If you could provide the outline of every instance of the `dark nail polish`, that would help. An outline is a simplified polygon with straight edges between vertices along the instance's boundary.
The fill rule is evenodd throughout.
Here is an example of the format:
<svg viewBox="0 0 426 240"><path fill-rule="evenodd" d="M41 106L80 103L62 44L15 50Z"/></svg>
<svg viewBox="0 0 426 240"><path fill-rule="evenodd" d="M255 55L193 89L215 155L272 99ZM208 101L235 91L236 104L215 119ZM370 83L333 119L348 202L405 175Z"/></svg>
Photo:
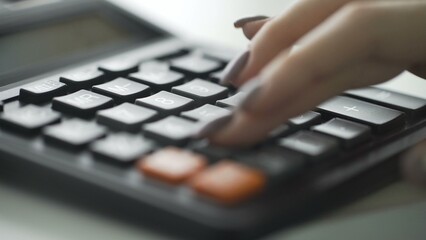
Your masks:
<svg viewBox="0 0 426 240"><path fill-rule="evenodd" d="M234 59L228 64L224 70L222 79L220 81L221 84L225 85L231 83L237 78L240 73L247 63L250 53L249 51L245 51Z"/></svg>
<svg viewBox="0 0 426 240"><path fill-rule="evenodd" d="M258 77L255 78L250 80L244 85L239 90L247 95L244 97L240 103L239 108L244 110L250 108L253 102L256 101L256 98L260 91L262 86L262 80Z"/></svg>
<svg viewBox="0 0 426 240"><path fill-rule="evenodd" d="M193 136L196 138L202 138L208 136L217 131L226 125L232 120L233 116L233 114L228 114L228 115L217 118L216 119L206 123L202 126L198 132Z"/></svg>
<svg viewBox="0 0 426 240"><path fill-rule="evenodd" d="M248 17L242 18L234 22L234 26L237 28L241 28L242 27L246 24L252 22L262 20L269 18L270 17L264 16L251 16L253 17Z"/></svg>

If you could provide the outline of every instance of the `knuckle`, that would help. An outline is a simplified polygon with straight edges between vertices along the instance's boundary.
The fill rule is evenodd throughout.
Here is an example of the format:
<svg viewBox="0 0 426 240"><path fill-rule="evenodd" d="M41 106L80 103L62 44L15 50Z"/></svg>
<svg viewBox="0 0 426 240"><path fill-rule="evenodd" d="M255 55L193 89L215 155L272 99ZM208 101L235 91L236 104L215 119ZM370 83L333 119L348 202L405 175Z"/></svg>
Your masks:
<svg viewBox="0 0 426 240"><path fill-rule="evenodd" d="M343 11L344 20L355 25L360 25L363 27L367 27L373 25L378 21L380 21L381 17L382 10L377 4L369 2L351 2L343 7L342 13Z"/></svg>
<svg viewBox="0 0 426 240"><path fill-rule="evenodd" d="M363 45L369 51L365 51L372 54L377 47L379 43L380 38L378 29L381 29L383 20L384 22L385 20L383 16L384 11L379 5L373 2L352 2L344 7L342 11L343 18L343 22L347 29L351 29L349 30L352 31L352 35L355 35L358 40L359 44Z"/></svg>

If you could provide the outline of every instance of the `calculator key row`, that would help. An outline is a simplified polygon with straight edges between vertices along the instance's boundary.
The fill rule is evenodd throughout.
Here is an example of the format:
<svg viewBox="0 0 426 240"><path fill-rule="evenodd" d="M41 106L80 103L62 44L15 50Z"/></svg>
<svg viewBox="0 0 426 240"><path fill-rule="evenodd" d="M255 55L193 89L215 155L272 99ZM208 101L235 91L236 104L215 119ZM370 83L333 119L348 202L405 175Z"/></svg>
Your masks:
<svg viewBox="0 0 426 240"><path fill-rule="evenodd" d="M266 177L263 172L254 168L236 162L231 160L223 160L211 166L208 166L208 159L204 156L194 152L173 147L167 147L145 156L141 158L137 165L140 172L144 175L158 181L174 185L179 184L188 184L199 194L224 204L235 204L245 200L255 195L264 189L266 182Z"/></svg>

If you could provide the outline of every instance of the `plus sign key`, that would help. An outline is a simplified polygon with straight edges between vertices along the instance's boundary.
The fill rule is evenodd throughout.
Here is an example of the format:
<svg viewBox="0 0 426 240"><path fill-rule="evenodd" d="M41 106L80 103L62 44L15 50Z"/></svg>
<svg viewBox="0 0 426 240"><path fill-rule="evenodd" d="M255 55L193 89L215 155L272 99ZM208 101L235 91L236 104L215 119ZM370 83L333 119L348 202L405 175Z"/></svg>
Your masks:
<svg viewBox="0 0 426 240"><path fill-rule="evenodd" d="M80 90L80 91L64 96L54 98L52 104L52 108L58 111L63 112L67 114L84 118L88 118L93 117L96 111L103 109L109 108L113 106L113 101L111 98L98 94L85 90Z"/></svg>
<svg viewBox="0 0 426 240"><path fill-rule="evenodd" d="M384 107L369 103L347 97L341 97L339 96L327 101L319 106L318 109L323 112L332 116L336 117L336 116L350 120L358 122L371 126L374 132L379 133L383 133L398 129L404 126L405 120L404 113Z"/></svg>

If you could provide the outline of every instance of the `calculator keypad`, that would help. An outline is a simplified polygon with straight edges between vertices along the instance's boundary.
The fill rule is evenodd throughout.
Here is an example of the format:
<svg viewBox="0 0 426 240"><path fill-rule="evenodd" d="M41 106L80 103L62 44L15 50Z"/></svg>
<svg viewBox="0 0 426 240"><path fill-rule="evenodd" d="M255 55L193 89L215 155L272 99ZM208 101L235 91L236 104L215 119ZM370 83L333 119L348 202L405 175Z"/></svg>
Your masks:
<svg viewBox="0 0 426 240"><path fill-rule="evenodd" d="M286 183L291 179L345 151L356 149L379 136L385 135L392 130L404 126L405 114L416 117L424 116L425 102L398 94L394 99L402 99L404 106L396 106L396 100L386 103L380 100L388 93L373 89L349 91L345 94L359 98L337 97L325 102L313 110L284 122L270 133L266 141L250 149L231 149L212 145L205 139L194 138L200 127L207 122L230 114L247 95L231 87L225 87L218 84L225 62L215 57L209 57L197 51L182 50L165 56L138 61L133 58L118 58L100 64L67 72L54 79L50 78L25 85L20 90L19 103L12 107L7 103L0 117L1 127L21 133L40 134L47 145L64 149L79 150L92 157L96 165L115 167L129 174L137 174L149 182L161 182L173 187L181 187L201 198L197 200L209 199L227 205L234 205L257 196L262 196L262 192ZM1 110L4 103L0 102Z"/></svg>

